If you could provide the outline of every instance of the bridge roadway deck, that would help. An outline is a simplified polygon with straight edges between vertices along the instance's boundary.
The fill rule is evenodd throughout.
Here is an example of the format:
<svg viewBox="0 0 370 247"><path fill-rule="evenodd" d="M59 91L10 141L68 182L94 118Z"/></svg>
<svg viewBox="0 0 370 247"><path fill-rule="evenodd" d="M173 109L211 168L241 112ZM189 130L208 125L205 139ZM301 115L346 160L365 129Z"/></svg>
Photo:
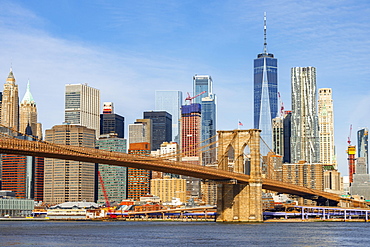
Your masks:
<svg viewBox="0 0 370 247"><path fill-rule="evenodd" d="M217 182L233 181L237 183L249 183L250 179L249 175L221 170L213 168L196 165L183 162L170 161L166 159L147 156L140 156L91 148L80 147L55 144L38 141L28 141L10 138L0 137L0 153L13 154L70 160L105 164L128 167L151 170L189 176L198 178L219 181ZM278 181L267 179L262 179L262 188L278 192L291 194L308 198L322 197L334 201L342 200L338 195Z"/></svg>

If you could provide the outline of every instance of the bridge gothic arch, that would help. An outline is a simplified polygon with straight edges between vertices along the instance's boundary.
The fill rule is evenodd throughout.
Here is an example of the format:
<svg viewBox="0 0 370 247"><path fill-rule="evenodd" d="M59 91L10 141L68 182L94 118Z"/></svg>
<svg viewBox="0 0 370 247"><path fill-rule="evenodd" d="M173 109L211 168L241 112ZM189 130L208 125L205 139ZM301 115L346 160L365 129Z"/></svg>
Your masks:
<svg viewBox="0 0 370 247"><path fill-rule="evenodd" d="M218 131L218 138L219 142L218 151L218 169L229 171L230 166L229 161L230 150L234 149L233 172L246 174L245 157L244 150L248 147L250 151L250 163L249 172L251 181L247 184L234 183L231 181L218 185L217 200L217 221L224 222L263 222L262 211L262 184L260 160L260 130L256 129L252 129L250 130L242 130Z"/></svg>

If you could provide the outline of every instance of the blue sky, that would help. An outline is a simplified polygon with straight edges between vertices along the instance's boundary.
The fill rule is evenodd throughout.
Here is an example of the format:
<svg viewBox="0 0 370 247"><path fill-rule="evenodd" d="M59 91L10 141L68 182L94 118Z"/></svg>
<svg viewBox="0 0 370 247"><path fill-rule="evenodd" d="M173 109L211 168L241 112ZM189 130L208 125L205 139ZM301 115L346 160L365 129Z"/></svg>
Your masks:
<svg viewBox="0 0 370 247"><path fill-rule="evenodd" d="M272 1L191 1L105 1L101 0L83 1L41 1L0 0L0 74L5 82L11 64L19 86L21 99L26 91L27 78L30 80L32 94L38 105L39 119L47 129L64 121L64 84L75 83L86 83L101 90L101 101L114 101L115 111L126 118L126 125L141 117L143 111L154 110L154 90L182 90L185 94L192 91L192 75L197 74L210 74L214 82L214 91L218 98L218 129L235 129L240 119L246 128L253 128L253 60L263 49L263 13L267 12L268 51L278 58L279 88L286 110L290 109L290 68L297 66L313 66L317 68L317 88L329 87L333 89L335 116L336 148L340 172L347 175L346 144L350 124L353 124L352 141L356 143L356 131L361 127L369 127L370 117L370 72L369 63L370 31L370 3L365 0L296 1L292 0Z"/></svg>

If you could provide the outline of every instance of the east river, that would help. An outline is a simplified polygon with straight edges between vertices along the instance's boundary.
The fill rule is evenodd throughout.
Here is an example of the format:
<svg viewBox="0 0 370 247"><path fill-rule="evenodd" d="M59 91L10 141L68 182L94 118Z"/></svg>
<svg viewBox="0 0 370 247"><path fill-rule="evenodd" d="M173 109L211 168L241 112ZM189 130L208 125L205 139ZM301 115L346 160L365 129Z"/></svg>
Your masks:
<svg viewBox="0 0 370 247"><path fill-rule="evenodd" d="M147 222L119 221L113 222L91 221L84 222L78 221L45 221L41 222L31 221L0 221L0 246L7 246L370 246L370 223L358 222L317 222L283 223L241 224L230 224L210 222Z"/></svg>

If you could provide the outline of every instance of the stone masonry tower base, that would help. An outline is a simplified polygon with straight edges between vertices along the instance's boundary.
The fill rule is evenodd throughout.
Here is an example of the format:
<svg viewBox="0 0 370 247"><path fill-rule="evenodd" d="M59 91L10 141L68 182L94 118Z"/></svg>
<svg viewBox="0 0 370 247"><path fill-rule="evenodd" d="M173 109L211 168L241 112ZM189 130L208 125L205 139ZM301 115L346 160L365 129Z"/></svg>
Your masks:
<svg viewBox="0 0 370 247"><path fill-rule="evenodd" d="M263 222L262 201L262 185L260 159L260 130L255 129L249 130L218 131L218 138L219 142L218 151L218 169L227 170L250 175L250 184L233 184L232 182L218 185L217 190L217 222ZM248 147L250 152L249 162L245 162L246 158L244 151ZM249 163L249 170L247 164Z"/></svg>

